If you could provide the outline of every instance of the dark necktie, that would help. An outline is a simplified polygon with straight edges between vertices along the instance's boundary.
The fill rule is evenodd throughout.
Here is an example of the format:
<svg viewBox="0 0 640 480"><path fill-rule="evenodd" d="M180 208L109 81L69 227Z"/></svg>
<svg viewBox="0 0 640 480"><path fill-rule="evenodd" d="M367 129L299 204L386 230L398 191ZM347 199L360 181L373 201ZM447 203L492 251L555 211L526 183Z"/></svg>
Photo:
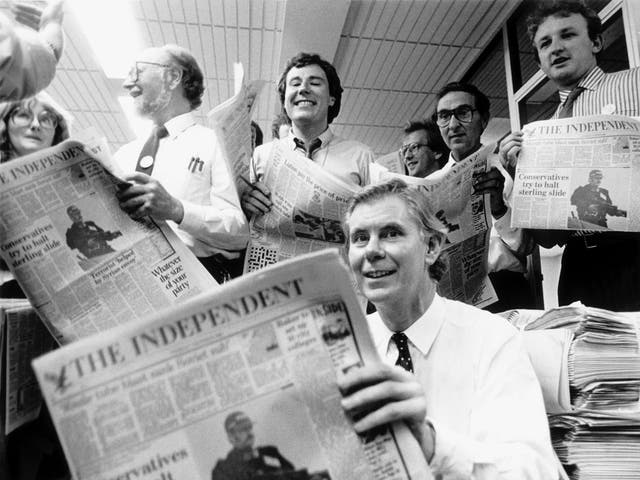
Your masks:
<svg viewBox="0 0 640 480"><path fill-rule="evenodd" d="M398 358L395 364L400 366L409 372L413 372L413 366L408 346L408 338L403 332L397 332L392 335L392 339L395 343L398 349Z"/></svg>
<svg viewBox="0 0 640 480"><path fill-rule="evenodd" d="M299 139L294 137L294 142L297 148L304 150L307 158L312 158L312 154L321 147L322 143L321 139L317 138L309 144L309 149L307 150L304 142Z"/></svg>
<svg viewBox="0 0 640 480"><path fill-rule="evenodd" d="M151 175L152 173L155 161L155 157L158 150L160 140L168 135L167 129L163 125L154 127L150 136L145 143L140 153L136 167L136 171Z"/></svg>
<svg viewBox="0 0 640 480"><path fill-rule="evenodd" d="M581 94L585 87L575 87L569 94L566 99L559 113L558 118L562 119L563 118L568 118L573 117L573 105L576 98Z"/></svg>

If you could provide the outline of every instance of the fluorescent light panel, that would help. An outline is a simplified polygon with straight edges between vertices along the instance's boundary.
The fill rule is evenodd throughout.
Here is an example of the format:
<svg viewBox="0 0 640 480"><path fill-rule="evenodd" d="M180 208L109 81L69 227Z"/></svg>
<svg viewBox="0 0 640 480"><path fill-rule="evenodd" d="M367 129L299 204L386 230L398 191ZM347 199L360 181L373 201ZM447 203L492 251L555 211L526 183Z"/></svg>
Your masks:
<svg viewBox="0 0 640 480"><path fill-rule="evenodd" d="M69 3L74 12L83 31L107 78L124 79L132 65L135 57L143 48L137 24L134 19L133 10L130 0L70 0Z"/></svg>

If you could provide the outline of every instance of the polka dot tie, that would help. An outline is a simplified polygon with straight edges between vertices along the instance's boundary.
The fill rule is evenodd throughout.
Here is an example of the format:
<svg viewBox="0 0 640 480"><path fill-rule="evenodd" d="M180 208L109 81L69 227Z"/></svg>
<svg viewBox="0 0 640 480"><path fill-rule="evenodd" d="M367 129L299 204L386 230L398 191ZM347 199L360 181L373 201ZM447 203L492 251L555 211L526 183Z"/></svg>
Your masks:
<svg viewBox="0 0 640 480"><path fill-rule="evenodd" d="M413 373L413 366L408 346L408 339L406 335L402 332L398 332L393 334L391 338L395 343L398 349L399 354L397 359L396 364L400 366L406 370Z"/></svg>

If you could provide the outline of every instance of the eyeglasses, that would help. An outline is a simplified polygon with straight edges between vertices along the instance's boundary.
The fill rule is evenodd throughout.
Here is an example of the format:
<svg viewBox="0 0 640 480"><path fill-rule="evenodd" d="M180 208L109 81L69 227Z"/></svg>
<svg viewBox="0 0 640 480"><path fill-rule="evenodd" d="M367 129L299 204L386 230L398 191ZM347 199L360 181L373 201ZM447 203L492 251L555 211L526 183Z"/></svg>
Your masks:
<svg viewBox="0 0 640 480"><path fill-rule="evenodd" d="M400 156L405 157L409 152L413 155L415 155L420 147L429 147L427 146L429 145L415 142L413 143L407 144L402 146L399 150Z"/></svg>
<svg viewBox="0 0 640 480"><path fill-rule="evenodd" d="M22 127L26 127L31 125L35 116L32 111L24 108L18 108L12 112L11 119L16 126ZM43 128L50 129L55 129L58 125L58 118L52 111L44 110L37 115L38 124Z"/></svg>
<svg viewBox="0 0 640 480"><path fill-rule="evenodd" d="M436 113L436 122L440 127L444 127L448 125L453 115L459 121L465 123L470 123L473 117L473 112L477 111L477 110L468 105L461 105L452 110L441 110Z"/></svg>
<svg viewBox="0 0 640 480"><path fill-rule="evenodd" d="M140 72L139 65L151 65L166 68L174 68L171 65L145 61L136 61L134 65L130 70L127 75L127 79L129 79L133 82L138 82Z"/></svg>

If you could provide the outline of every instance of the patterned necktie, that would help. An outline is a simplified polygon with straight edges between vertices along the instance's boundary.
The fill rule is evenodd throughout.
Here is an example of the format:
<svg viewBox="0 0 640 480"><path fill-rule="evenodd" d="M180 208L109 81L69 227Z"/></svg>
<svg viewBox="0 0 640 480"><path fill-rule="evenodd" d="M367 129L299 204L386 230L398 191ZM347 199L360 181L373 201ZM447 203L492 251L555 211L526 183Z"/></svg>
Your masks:
<svg viewBox="0 0 640 480"><path fill-rule="evenodd" d="M160 139L168 136L168 131L163 125L154 127L150 136L145 143L140 153L136 167L136 171L151 175L154 167L156 152L157 154Z"/></svg>
<svg viewBox="0 0 640 480"><path fill-rule="evenodd" d="M305 147L305 143L299 139L294 137L294 142L297 148L301 149L305 151L306 157L311 159L314 152L321 147L322 143L321 139L317 138L310 143L308 151Z"/></svg>
<svg viewBox="0 0 640 480"><path fill-rule="evenodd" d="M408 338L403 332L397 332L392 335L392 339L395 343L398 349L398 358L395 364L400 366L406 370L413 373L413 366L411 357L408 346Z"/></svg>
<svg viewBox="0 0 640 480"><path fill-rule="evenodd" d="M560 119L573 117L573 105L576 98L581 94L585 87L575 87L569 94L566 99L559 113L558 118Z"/></svg>

